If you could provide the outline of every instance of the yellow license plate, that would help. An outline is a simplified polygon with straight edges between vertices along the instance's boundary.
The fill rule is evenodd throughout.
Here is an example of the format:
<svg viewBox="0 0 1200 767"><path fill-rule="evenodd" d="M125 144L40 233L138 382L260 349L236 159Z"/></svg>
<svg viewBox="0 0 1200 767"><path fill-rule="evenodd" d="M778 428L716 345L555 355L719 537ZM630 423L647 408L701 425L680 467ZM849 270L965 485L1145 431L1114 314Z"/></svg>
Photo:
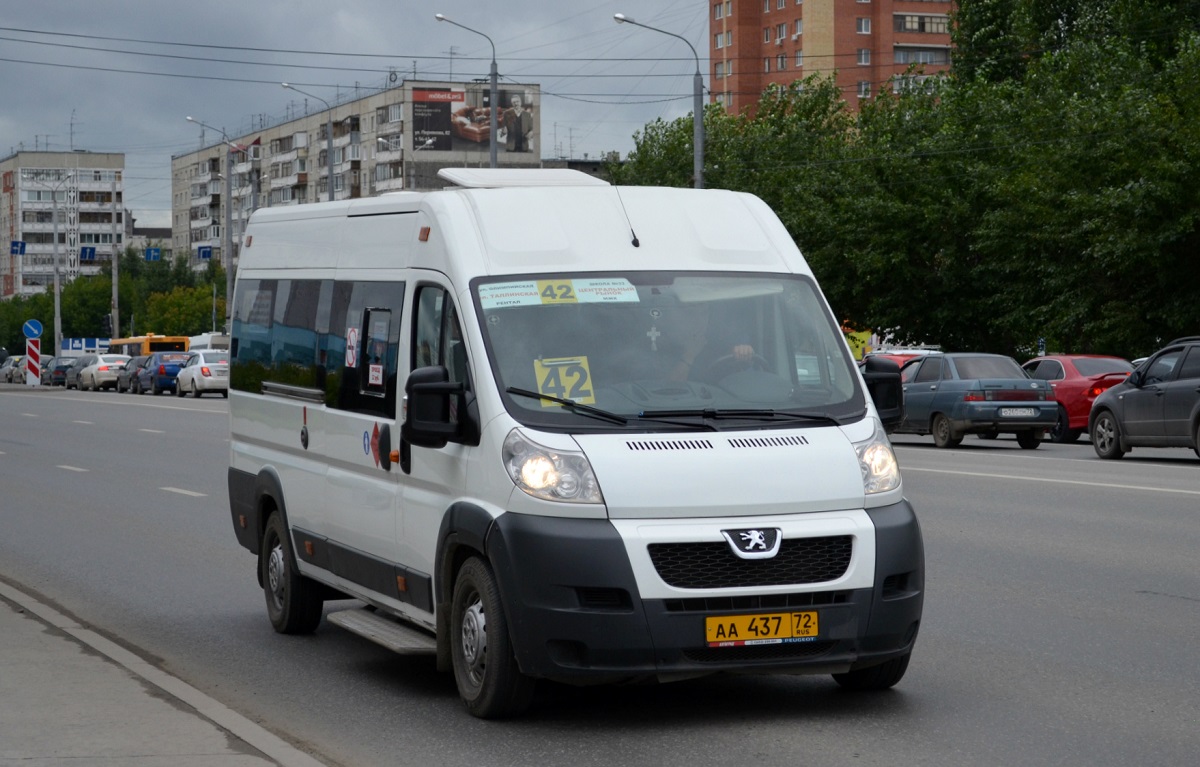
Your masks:
<svg viewBox="0 0 1200 767"><path fill-rule="evenodd" d="M706 635L708 647L730 647L763 644L776 644L815 641L819 633L818 613L814 611L751 615L706 616Z"/></svg>

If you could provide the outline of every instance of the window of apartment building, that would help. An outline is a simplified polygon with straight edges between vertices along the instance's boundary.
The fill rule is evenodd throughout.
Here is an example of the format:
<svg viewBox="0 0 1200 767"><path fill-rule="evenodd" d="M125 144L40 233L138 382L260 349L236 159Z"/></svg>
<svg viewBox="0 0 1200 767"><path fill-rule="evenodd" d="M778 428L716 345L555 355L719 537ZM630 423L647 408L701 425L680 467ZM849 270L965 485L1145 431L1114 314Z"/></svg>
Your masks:
<svg viewBox="0 0 1200 767"><path fill-rule="evenodd" d="M763 61L764 71L765 73L769 73L771 71L770 64L771 61L769 57L765 57Z"/></svg>
<svg viewBox="0 0 1200 767"><path fill-rule="evenodd" d="M894 52L894 63L903 65L914 64L949 65L949 48L941 48L897 47Z"/></svg>
<svg viewBox="0 0 1200 767"><path fill-rule="evenodd" d="M723 46L723 36L720 32L714 36L715 49L721 49Z"/></svg>
<svg viewBox="0 0 1200 767"><path fill-rule="evenodd" d="M871 31L871 22L869 18L856 18L856 32L860 34L869 34Z"/></svg>
<svg viewBox="0 0 1200 767"><path fill-rule="evenodd" d="M868 81L859 81L857 85L858 95L861 98L869 98L871 95L871 83Z"/></svg>
<svg viewBox="0 0 1200 767"><path fill-rule="evenodd" d="M907 14L899 14L894 17L894 31L901 32L911 32L931 34L946 34L948 30L948 16L934 16Z"/></svg>
<svg viewBox="0 0 1200 767"><path fill-rule="evenodd" d="M714 67L714 79L722 79L724 75L724 62L717 62Z"/></svg>
<svg viewBox="0 0 1200 767"><path fill-rule="evenodd" d="M725 31L725 47L732 47L732 31Z"/></svg>
<svg viewBox="0 0 1200 767"><path fill-rule="evenodd" d="M763 42L768 44L771 40L771 29L768 27L763 29L764 33Z"/></svg>
<svg viewBox="0 0 1200 767"><path fill-rule="evenodd" d="M378 124L401 122L403 118L403 104L396 103L380 107L376 109L376 119Z"/></svg>
<svg viewBox="0 0 1200 767"><path fill-rule="evenodd" d="M767 14L770 10L770 4L771 6L770 0L763 0L763 12Z"/></svg>
<svg viewBox="0 0 1200 767"><path fill-rule="evenodd" d="M786 54L778 54L776 58L776 67L778 71L782 71L786 69L787 63L787 58L788 58Z"/></svg>
<svg viewBox="0 0 1200 767"><path fill-rule="evenodd" d="M803 31L803 19L797 19L794 23L794 31L793 36L798 37L802 35Z"/></svg>
<svg viewBox="0 0 1200 767"><path fill-rule="evenodd" d="M800 70L803 66L803 51L798 49L795 53L795 60L794 67Z"/></svg>
<svg viewBox="0 0 1200 767"><path fill-rule="evenodd" d="M786 7L786 0L777 0L777 3L776 8L779 9L785 9Z"/></svg>
<svg viewBox="0 0 1200 767"><path fill-rule="evenodd" d="M723 18L724 12L724 3L717 3L714 7L714 19L719 19Z"/></svg>
<svg viewBox="0 0 1200 767"><path fill-rule="evenodd" d="M782 42L787 36L787 29L788 25L785 23L776 26L776 34L777 42Z"/></svg>
<svg viewBox="0 0 1200 767"><path fill-rule="evenodd" d="M857 50L857 63L860 65L870 65L871 61L871 49L861 48Z"/></svg>

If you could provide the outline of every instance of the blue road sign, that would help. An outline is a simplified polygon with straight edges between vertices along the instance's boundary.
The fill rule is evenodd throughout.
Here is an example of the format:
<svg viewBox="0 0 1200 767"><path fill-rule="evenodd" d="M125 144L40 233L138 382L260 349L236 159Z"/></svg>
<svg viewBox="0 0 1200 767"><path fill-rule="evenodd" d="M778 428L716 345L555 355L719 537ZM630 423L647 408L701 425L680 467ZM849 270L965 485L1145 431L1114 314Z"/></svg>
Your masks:
<svg viewBox="0 0 1200 767"><path fill-rule="evenodd" d="M152 248L146 248L145 253L145 260L150 261L157 261L161 259L161 249L156 247Z"/></svg>
<svg viewBox="0 0 1200 767"><path fill-rule="evenodd" d="M96 258L96 248L91 246L85 246L80 248L80 262L94 262Z"/></svg>
<svg viewBox="0 0 1200 767"><path fill-rule="evenodd" d="M212 251L214 249L210 246L202 246L198 248L198 257L203 260L209 260L212 256Z"/></svg>
<svg viewBox="0 0 1200 767"><path fill-rule="evenodd" d="M11 241L10 250L10 255L24 255L26 250L26 243L23 241Z"/></svg>
<svg viewBox="0 0 1200 767"><path fill-rule="evenodd" d="M40 338L43 332L43 326L41 322L35 319L31 319L24 322L23 329L24 336L28 339L33 339Z"/></svg>

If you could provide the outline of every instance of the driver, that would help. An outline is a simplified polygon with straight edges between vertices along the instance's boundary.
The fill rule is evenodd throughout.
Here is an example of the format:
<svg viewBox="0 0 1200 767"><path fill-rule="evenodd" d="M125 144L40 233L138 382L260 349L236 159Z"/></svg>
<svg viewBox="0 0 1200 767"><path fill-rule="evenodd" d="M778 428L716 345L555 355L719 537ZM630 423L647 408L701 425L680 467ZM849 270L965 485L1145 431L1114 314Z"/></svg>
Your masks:
<svg viewBox="0 0 1200 767"><path fill-rule="evenodd" d="M750 364L755 356L754 347L745 339L736 336L736 331L728 324L718 322L710 323L711 308L707 302L681 308L682 333L676 345L678 353L676 360L669 368L667 377L672 380L705 379L710 375L717 362L728 359L743 365Z"/></svg>

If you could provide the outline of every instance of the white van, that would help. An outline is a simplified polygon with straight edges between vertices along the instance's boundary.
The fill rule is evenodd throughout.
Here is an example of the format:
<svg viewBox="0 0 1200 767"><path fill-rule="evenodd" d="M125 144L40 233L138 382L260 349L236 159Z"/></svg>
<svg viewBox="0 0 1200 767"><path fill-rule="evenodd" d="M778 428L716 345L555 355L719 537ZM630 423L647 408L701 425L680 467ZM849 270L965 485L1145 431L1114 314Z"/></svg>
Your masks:
<svg viewBox="0 0 1200 767"><path fill-rule="evenodd" d="M312 633L324 617L324 601L354 598L327 619L402 653L429 653L453 675L468 710L479 717L513 716L528 706L537 678L578 684L681 679L717 672L825 673L851 689L884 689L898 683L909 662L923 609L923 541L884 428L900 419L899 376L893 363L869 360L861 374L808 266L777 217L753 195L717 190L617 187L573 171L446 169L447 190L257 210L246 228L232 315L230 503L238 541L257 556L270 621L279 633Z"/></svg>

